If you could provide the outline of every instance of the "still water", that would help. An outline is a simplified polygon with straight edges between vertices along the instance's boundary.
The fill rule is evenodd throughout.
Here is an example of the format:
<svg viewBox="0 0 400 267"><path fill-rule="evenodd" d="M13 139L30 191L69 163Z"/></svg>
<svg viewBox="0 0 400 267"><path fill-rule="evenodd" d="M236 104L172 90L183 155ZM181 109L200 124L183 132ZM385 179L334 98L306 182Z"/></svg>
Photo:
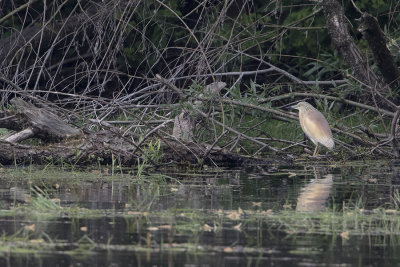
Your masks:
<svg viewBox="0 0 400 267"><path fill-rule="evenodd" d="M150 170L140 176L108 170L84 171L55 169L5 168L0 170L0 225L2 232L0 240L0 266L223 266L400 266L400 185L399 164L388 162L354 162L345 166L322 164L300 163L294 166L252 166L245 169L228 169L180 170L174 169Z"/></svg>

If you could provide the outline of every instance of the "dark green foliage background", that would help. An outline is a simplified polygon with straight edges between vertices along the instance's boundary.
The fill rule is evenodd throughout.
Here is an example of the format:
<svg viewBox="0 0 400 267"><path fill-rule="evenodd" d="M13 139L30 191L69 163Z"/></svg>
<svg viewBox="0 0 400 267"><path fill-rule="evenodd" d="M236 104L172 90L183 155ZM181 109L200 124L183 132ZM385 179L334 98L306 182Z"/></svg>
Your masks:
<svg viewBox="0 0 400 267"><path fill-rule="evenodd" d="M247 54L265 60L304 80L326 80L342 78L343 62L330 43L330 38L325 27L325 19L322 11L317 12L321 7L313 1L268 1L260 0L246 1L242 0L230 1L229 5L221 1L195 1L171 0L167 1L139 1L137 7L131 11L135 13L128 22L122 47L116 58L116 68L129 74L150 76L160 73L167 77L174 73L174 67L180 65L193 50L199 51L201 46L211 68L203 67L201 73L252 70L262 68L260 62L245 55ZM33 2L28 11L23 10L3 21L0 28L2 38L31 24L40 24L44 16L48 18L52 16L55 10L61 6L61 12L55 14L58 20L65 19L73 12L77 2L53 0L47 1L45 6L43 1ZM400 20L398 1L371 0L355 1L357 7L377 17L381 27L391 39L395 40L400 36L398 31ZM349 30L365 53L369 53L367 46L356 29L360 15L349 1L344 1L346 15L349 20ZM14 0L3 4L1 15L5 15L27 1ZM74 51L79 48L83 50L88 47L83 38L78 46L69 48L71 57L88 51ZM191 61L185 66L184 75L200 74ZM124 19L122 15L123 8L115 5L114 24ZM257 76L256 83L266 83L274 81L275 77ZM92 1L79 1L82 8L89 5Z"/></svg>

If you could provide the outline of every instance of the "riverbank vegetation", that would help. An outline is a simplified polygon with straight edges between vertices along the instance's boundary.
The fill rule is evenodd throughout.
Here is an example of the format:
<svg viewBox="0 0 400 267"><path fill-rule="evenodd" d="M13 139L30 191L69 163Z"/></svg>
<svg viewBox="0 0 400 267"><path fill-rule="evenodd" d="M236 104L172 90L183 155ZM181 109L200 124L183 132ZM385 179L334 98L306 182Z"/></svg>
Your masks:
<svg viewBox="0 0 400 267"><path fill-rule="evenodd" d="M332 127L336 143L336 150L328 155L328 159L341 160L360 158L398 158L399 80L398 62L400 49L398 31L400 21L398 1L368 0L343 2L335 0L309 1L183 1L177 0L161 1L123 0L101 1L14 1L0 2L0 93L2 106L0 127L8 129L1 143L0 156L1 164L26 163L111 164L115 165L150 164L154 166L162 164L238 165L272 159L287 162L299 157L303 150L308 153L313 150L311 142L305 143L295 114L285 108L299 100L308 101L324 113Z"/></svg>

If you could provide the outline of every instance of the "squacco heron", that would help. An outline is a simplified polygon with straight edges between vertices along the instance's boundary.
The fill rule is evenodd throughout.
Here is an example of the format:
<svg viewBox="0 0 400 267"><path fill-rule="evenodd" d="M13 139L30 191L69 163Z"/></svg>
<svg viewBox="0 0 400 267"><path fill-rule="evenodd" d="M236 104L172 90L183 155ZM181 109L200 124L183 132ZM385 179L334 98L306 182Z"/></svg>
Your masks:
<svg viewBox="0 0 400 267"><path fill-rule="evenodd" d="M319 144L322 144L330 150L334 149L334 141L332 135L331 129L326 119L320 111L319 111L310 104L306 102L299 102L299 103L291 107L295 109L299 110L299 119L301 127L304 132L307 136L316 146L314 151L313 156L316 156L317 154Z"/></svg>

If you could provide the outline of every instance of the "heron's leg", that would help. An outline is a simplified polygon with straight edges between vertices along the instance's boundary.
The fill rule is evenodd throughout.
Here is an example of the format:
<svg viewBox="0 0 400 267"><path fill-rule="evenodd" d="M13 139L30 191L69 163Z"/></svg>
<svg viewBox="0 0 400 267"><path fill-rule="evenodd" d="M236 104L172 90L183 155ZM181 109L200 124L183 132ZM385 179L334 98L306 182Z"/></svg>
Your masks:
<svg viewBox="0 0 400 267"><path fill-rule="evenodd" d="M316 156L317 154L318 149L319 147L319 143L317 143L317 144L314 151L313 156Z"/></svg>

